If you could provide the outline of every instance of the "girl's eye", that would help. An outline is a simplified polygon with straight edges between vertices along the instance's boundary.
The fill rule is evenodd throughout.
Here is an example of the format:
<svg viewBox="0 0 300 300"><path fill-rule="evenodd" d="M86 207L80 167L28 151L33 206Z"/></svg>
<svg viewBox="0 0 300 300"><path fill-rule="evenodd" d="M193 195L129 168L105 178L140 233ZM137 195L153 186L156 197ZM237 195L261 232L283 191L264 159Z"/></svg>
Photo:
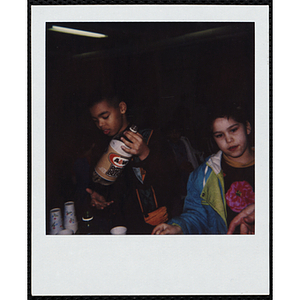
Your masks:
<svg viewBox="0 0 300 300"><path fill-rule="evenodd" d="M222 134L217 134L216 133L215 138L221 138L222 136Z"/></svg>
<svg viewBox="0 0 300 300"><path fill-rule="evenodd" d="M231 129L231 132L236 132L238 129L238 127L235 127Z"/></svg>

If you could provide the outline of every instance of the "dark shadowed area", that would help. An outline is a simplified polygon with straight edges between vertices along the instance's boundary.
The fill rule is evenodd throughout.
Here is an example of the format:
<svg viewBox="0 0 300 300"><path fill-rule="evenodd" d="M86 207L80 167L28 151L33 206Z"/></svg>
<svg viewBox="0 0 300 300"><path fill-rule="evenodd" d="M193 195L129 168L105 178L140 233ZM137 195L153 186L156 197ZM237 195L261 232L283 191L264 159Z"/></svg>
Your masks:
<svg viewBox="0 0 300 300"><path fill-rule="evenodd" d="M254 125L254 23L240 23L164 22L160 23L152 22L128 22L124 23L114 22L103 23L99 22L91 23L78 22L74 23L46 23L46 98L47 216L50 209L54 207L62 207L65 201L72 199L75 178L74 165L76 159L85 155L95 142L94 153L100 152L107 143L106 138L99 132L91 121L86 105L87 94L97 89L118 92L128 104L130 112L139 127L153 127L164 132L166 125L175 121L182 128L182 134L188 138L194 148L202 152L207 156L211 153L205 132L205 127L209 110L229 99L245 105L250 114L251 122ZM105 34L105 38L86 37L51 31L53 25L79 29ZM92 160L98 160L96 155Z"/></svg>

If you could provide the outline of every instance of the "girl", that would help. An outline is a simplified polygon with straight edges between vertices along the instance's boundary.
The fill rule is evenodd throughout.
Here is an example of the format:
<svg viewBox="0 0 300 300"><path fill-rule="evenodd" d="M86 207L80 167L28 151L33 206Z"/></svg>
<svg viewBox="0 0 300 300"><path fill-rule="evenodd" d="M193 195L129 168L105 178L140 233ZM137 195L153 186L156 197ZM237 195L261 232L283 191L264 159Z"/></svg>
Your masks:
<svg viewBox="0 0 300 300"><path fill-rule="evenodd" d="M228 105L222 108L222 112L215 112L211 117L210 128L213 139L219 149L217 153L207 158L204 164L203 164L191 174L187 187L188 192L185 201L183 212L180 216L172 219L166 224L161 224L155 227L152 234L201 234L254 233L254 153L249 144L249 136L251 132L251 125L241 107Z"/></svg>

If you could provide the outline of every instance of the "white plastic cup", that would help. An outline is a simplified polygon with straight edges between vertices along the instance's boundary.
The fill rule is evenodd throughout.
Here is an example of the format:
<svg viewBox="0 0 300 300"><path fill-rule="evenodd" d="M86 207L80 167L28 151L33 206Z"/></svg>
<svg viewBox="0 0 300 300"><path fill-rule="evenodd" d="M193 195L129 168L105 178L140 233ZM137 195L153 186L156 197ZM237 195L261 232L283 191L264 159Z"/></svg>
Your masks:
<svg viewBox="0 0 300 300"><path fill-rule="evenodd" d="M64 228L67 229L71 229L75 233L78 229L78 223L76 217L75 210L75 206L73 201L69 201L64 203Z"/></svg>
<svg viewBox="0 0 300 300"><path fill-rule="evenodd" d="M126 235L127 229L125 226L117 226L113 228L110 231L111 234L114 235Z"/></svg>
<svg viewBox="0 0 300 300"><path fill-rule="evenodd" d="M59 235L73 235L74 233L74 231L70 229L64 229L60 231L56 234Z"/></svg>
<svg viewBox="0 0 300 300"><path fill-rule="evenodd" d="M62 219L61 212L60 208L54 208L50 210L50 234L54 235L63 230Z"/></svg>

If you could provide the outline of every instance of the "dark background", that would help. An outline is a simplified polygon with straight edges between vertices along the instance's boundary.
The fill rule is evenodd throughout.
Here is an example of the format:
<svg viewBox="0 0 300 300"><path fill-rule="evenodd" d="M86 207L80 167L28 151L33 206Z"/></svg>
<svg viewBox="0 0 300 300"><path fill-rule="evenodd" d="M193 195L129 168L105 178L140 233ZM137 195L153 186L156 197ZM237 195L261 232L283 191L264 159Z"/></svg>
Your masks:
<svg viewBox="0 0 300 300"><path fill-rule="evenodd" d="M73 162L86 151L94 140L107 142L91 121L85 103L87 94L97 88L106 91L114 90L119 92L128 105L130 114L134 116L139 127L150 126L161 130L170 120L175 120L184 130L183 134L188 137L193 147L204 152L206 157L211 153L204 130L208 111L226 100L228 95L245 106L251 115L252 126L254 126L253 112L254 108L254 23L222 23L158 22L94 23L47 23L46 27L46 128L47 216L50 209L58 206L62 208L62 203L71 199L74 187L73 176ZM109 37L99 39L60 33L49 30L53 25L57 25L107 34Z"/></svg>

